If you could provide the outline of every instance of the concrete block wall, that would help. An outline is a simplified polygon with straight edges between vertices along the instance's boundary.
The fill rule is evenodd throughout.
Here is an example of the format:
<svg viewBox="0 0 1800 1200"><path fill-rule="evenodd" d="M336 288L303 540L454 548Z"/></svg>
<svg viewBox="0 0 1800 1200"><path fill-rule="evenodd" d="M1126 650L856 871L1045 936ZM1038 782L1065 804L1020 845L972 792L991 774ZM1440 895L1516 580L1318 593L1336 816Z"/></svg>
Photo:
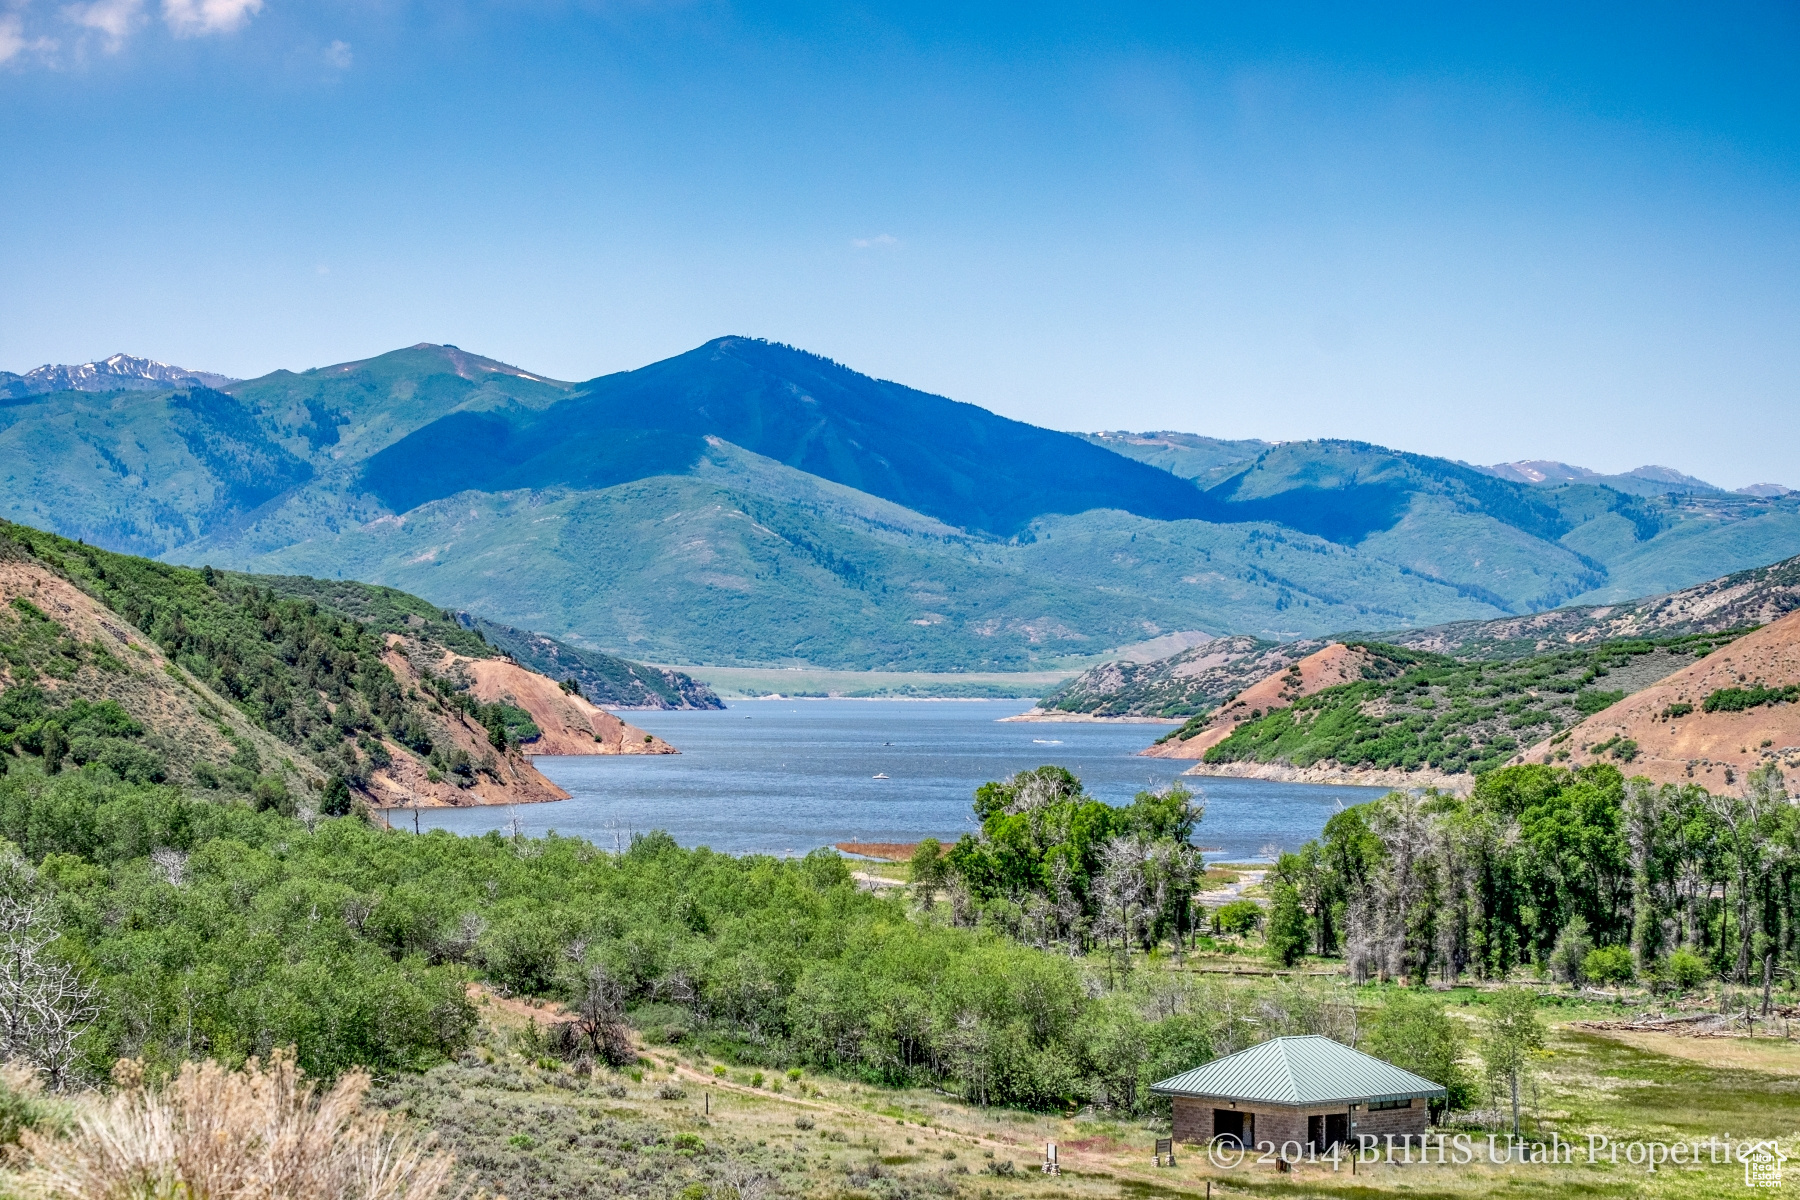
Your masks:
<svg viewBox="0 0 1800 1200"><path fill-rule="evenodd" d="M1354 1146L1360 1135L1369 1134L1383 1139L1391 1133L1398 1139L1401 1134L1423 1135L1427 1130L1429 1118L1428 1103L1415 1099L1410 1108L1387 1109L1370 1111L1360 1107L1353 1112L1350 1139Z"/></svg>
<svg viewBox="0 0 1800 1200"><path fill-rule="evenodd" d="M1304 1146L1307 1140L1308 1118L1315 1115L1346 1112L1346 1106L1295 1108L1267 1107L1240 1103L1236 1110L1255 1114L1254 1140L1272 1142L1278 1151L1283 1143L1291 1140ZM1423 1135L1427 1129L1430 1111L1426 1102L1415 1100L1411 1107L1370 1111L1360 1106L1350 1111L1349 1141L1355 1146L1358 1135L1369 1134L1385 1140L1387 1135ZM1211 1140L1215 1132L1213 1114L1215 1108L1230 1108L1229 1102L1175 1096L1173 1100L1172 1136L1178 1143L1203 1144Z"/></svg>
<svg viewBox="0 0 1800 1200"><path fill-rule="evenodd" d="M1213 1114L1214 1102L1175 1096L1173 1104L1172 1137L1180 1143L1206 1144L1213 1136Z"/></svg>

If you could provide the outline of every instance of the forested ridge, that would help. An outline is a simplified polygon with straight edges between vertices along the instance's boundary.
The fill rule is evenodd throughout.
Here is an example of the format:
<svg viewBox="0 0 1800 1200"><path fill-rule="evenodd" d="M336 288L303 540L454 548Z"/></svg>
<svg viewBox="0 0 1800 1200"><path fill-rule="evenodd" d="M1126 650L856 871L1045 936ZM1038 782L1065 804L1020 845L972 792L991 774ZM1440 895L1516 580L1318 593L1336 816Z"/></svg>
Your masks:
<svg viewBox="0 0 1800 1200"><path fill-rule="evenodd" d="M170 661L325 773L326 785L319 803L329 815L346 813L373 771L388 766L395 751L416 755L433 772L464 785L494 766L491 756L476 757L447 734L446 723L465 715L484 732L492 755L517 754L519 742L537 734L527 714L508 703L483 704L467 694L461 682L426 675L424 689L403 687L383 658L389 634L400 633L425 645L483 658L495 653L477 633L423 600L391 589L293 577L260 577L176 566L107 551L19 525L0 523L0 555L32 561L72 582L154 642ZM240 738L237 757L224 771L202 766L197 782L257 796L259 803L292 812L306 797L291 797L285 782ZM28 662L31 638L56 640L58 626L23 600L13 606L25 627L14 638L13 682L31 682L20 670L55 670L41 654ZM110 670L96 648L76 646L65 635L58 662L70 668L85 660ZM36 753L61 749L63 740L14 740L14 750ZM161 778L159 769L140 762L125 778ZM30 706L30 693L21 693L14 706ZM53 770L63 759L54 752L45 759ZM35 714L54 723L63 720L47 711Z"/></svg>
<svg viewBox="0 0 1800 1200"><path fill-rule="evenodd" d="M1527 657L1492 661L1465 661L1380 643L1348 643L1365 654L1364 678L1296 698L1290 707L1255 712L1204 754L1205 763L1280 762L1303 767L1325 762L1348 768L1419 770L1478 775L1507 763L1524 745L1559 732L1739 637L1744 629L1663 639L1626 639ZM1609 750L1617 761L1629 764L1636 745L1618 744ZM1195 718L1173 737L1197 732L1205 718Z"/></svg>

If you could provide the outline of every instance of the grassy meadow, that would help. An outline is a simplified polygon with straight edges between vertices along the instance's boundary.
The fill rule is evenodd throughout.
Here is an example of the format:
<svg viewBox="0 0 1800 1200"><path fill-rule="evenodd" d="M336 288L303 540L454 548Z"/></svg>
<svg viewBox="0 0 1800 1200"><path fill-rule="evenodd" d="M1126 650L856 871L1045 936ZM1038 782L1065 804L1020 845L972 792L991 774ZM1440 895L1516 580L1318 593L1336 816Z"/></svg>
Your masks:
<svg viewBox="0 0 1800 1200"><path fill-rule="evenodd" d="M1162 1118L1121 1119L1086 1108L1069 1113L972 1106L931 1087L884 1087L838 1076L737 1065L688 1047L636 1037L637 1060L624 1070L579 1074L543 1050L542 1030L558 1017L557 1008L478 992L479 1036L459 1061L386 1083L376 1101L412 1118L456 1153L462 1182L492 1196L862 1197L890 1200L932 1197L1057 1199L1218 1195L1309 1197L1724 1197L1744 1194L1742 1166L1663 1167L1654 1173L1624 1163L1584 1162L1590 1133L1616 1141L1702 1141L1713 1135L1779 1137L1790 1154L1800 1133L1800 1043L1780 1036L1702 1038L1581 1028L1579 1023L1617 1020L1638 1011L1629 1003L1563 996L1549 988L1544 1009L1551 1034L1532 1078L1523 1129L1528 1142L1555 1136L1576 1145L1574 1165L1412 1164L1300 1164L1290 1174L1247 1163L1229 1171L1210 1164L1203 1148L1181 1147L1174 1168L1153 1165L1154 1141L1169 1132ZM1182 966L1164 962L1146 970L1234 973L1254 966L1238 956L1200 954ZM1502 1130L1481 1110L1453 1115L1441 1132L1466 1132L1484 1157L1489 1133ZM1485 993L1462 987L1446 994L1451 1010L1475 1022ZM1393 987L1342 988L1360 1006L1373 1010ZM1060 1176L1042 1174L1044 1143L1059 1143ZM1240 986L1253 990L1260 977L1246 974Z"/></svg>

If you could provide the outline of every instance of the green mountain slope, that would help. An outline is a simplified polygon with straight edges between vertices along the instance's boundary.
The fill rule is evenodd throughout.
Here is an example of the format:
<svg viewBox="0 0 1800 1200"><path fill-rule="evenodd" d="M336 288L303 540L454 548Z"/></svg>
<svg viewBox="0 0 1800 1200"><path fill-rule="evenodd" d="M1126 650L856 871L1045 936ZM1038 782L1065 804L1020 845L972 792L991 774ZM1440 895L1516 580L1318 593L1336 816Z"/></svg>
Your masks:
<svg viewBox="0 0 1800 1200"><path fill-rule="evenodd" d="M1200 492L1165 473L1111 453L1072 435L1005 418L984 409L860 374L819 355L753 338L725 337L655 364L587 381L550 413L500 409L486 415L460 411L418 430L372 457L364 486L399 511L470 489L488 492L556 486L592 489L679 470L696 458L702 438L714 436L811 474L905 506L968 530L1006 538L1044 514L1112 508L1164 519L1204 517L1207 506Z"/></svg>
<svg viewBox="0 0 1800 1200"><path fill-rule="evenodd" d="M1077 435L1094 444L1185 478L1197 479L1218 467L1251 459L1274 447L1272 443L1254 439L1228 440L1172 431L1137 433L1118 431L1104 431Z"/></svg>
<svg viewBox="0 0 1800 1200"><path fill-rule="evenodd" d="M350 472L417 458L422 446L467 453L466 428L445 443L441 424L429 424L390 453L301 487L242 525L200 539L172 556L259 569L371 577L580 645L664 661L935 670L1022 670L1184 629L1284 639L1350 628L1390 628L1541 610L1608 586L1608 561L1628 563L1647 592L1715 575L1701 564L1745 565L1741 553L1800 552L1800 529L1789 538L1776 501L1750 501L1723 516L1698 514L1689 500L1647 500L1586 483L1547 488L1501 480L1458 464L1351 442L1235 443L1184 435L1092 435L1087 441L1196 476L1216 520L1157 520L1105 509L1036 519L1009 540L983 536L766 457L682 432L677 473L609 487L514 489L501 498L479 491L393 515L353 489ZM502 405L486 415L462 409L457 421L504 419L504 437L522 417ZM611 459L566 470L605 479ZM574 517L568 530L548 538L549 525ZM541 419L558 419L568 406L555 403ZM1777 515L1738 533L1760 511Z"/></svg>
<svg viewBox="0 0 1800 1200"><path fill-rule="evenodd" d="M1271 639L1481 619L1663 591L1800 552L1800 496L1766 499L1716 494L1635 497L1587 480L1547 486L1363 443L1227 441L1180 433L1064 435L866 376L790 347L730 337L648 367L571 385L448 347L423 345L356 362L204 388L29 395L0 406L0 512L102 545L199 565L374 578L583 648L679 662L1004 670L1038 667L1175 632L1240 633Z"/></svg>
<svg viewBox="0 0 1800 1200"><path fill-rule="evenodd" d="M124 551L156 555L217 536L255 541L259 524L263 539L283 544L297 535L379 516L385 511L351 483L364 458L414 429L455 411L544 407L565 395L568 387L449 347L419 346L370 359L298 373L284 371L231 385L229 393L202 387L98 393L70 391L12 398L0 405L0 516Z"/></svg>
<svg viewBox="0 0 1800 1200"><path fill-rule="evenodd" d="M1432 613L1486 617L1496 610L1446 587L1359 559L1356 550L1266 526L1153 521L1110 511L1040 520L1016 543L971 537L894 505L714 441L692 475L658 477L593 491L546 490L464 495L231 565L279 573L344 574L374 579L576 643L662 661L825 665L916 670L1017 670L1138 642L1175 630L1306 632Z"/></svg>

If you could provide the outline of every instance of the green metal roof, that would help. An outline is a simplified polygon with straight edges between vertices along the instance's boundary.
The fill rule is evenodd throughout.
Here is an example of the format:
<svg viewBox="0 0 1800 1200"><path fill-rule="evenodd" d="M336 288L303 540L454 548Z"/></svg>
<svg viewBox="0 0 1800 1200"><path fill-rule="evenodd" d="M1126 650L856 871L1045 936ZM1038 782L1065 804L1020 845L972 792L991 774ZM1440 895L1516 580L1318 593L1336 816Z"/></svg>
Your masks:
<svg viewBox="0 0 1800 1200"><path fill-rule="evenodd" d="M1278 1037L1152 1085L1153 1094L1202 1097L1296 1106L1408 1099L1441 1099L1448 1095L1444 1087L1322 1035Z"/></svg>

